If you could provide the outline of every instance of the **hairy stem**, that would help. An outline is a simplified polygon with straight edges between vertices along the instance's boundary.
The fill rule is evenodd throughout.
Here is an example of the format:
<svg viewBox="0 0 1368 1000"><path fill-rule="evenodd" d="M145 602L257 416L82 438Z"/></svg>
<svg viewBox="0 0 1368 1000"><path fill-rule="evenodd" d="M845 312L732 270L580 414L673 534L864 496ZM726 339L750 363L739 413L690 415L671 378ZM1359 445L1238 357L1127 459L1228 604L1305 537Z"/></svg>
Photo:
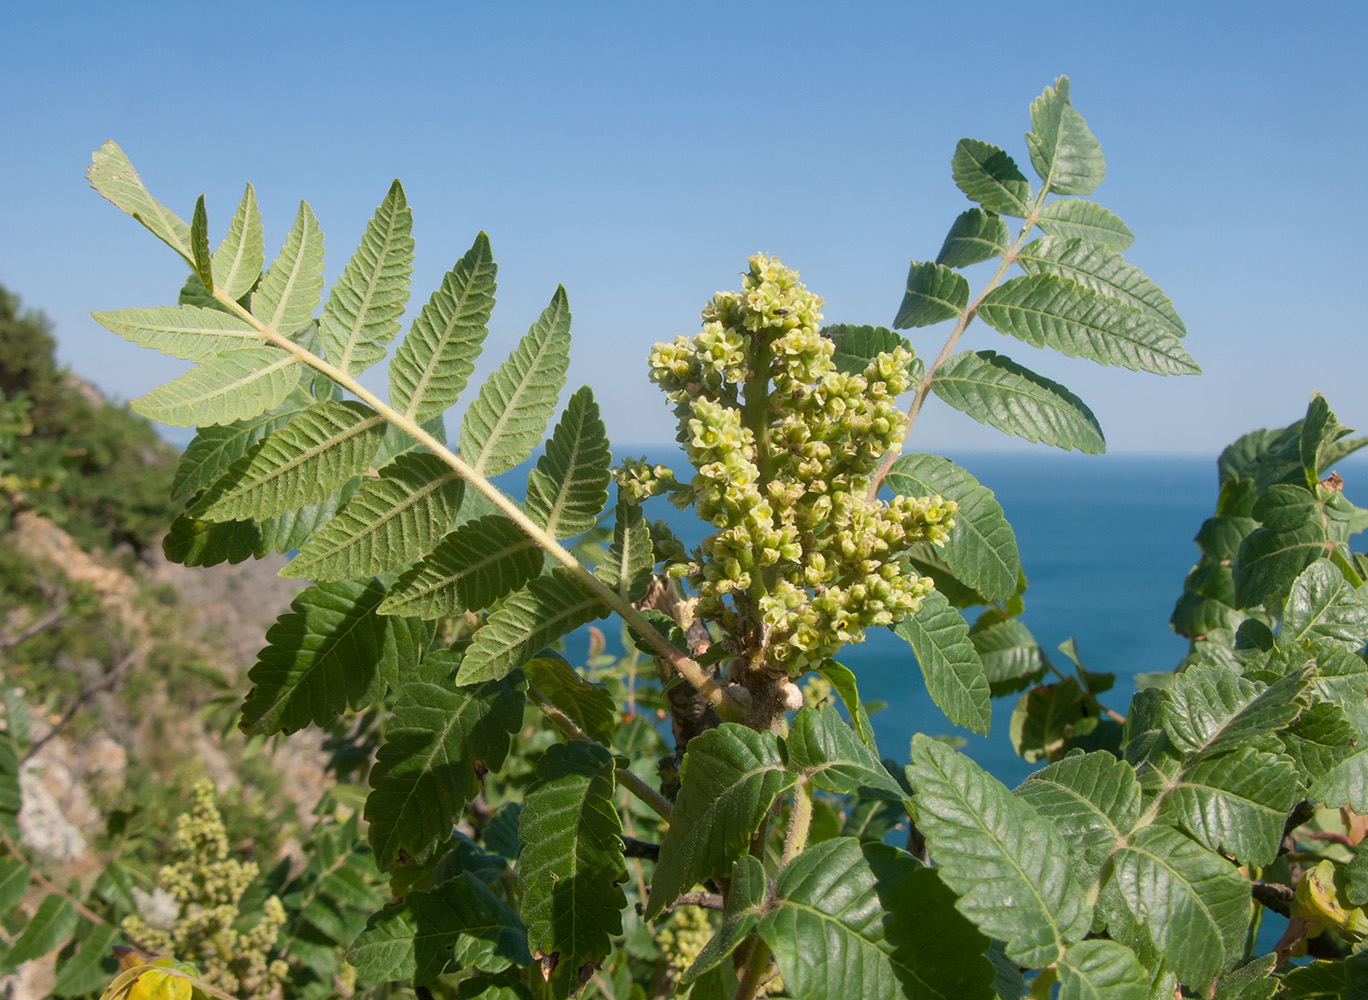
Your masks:
<svg viewBox="0 0 1368 1000"><path fill-rule="evenodd" d="M265 341L288 352L370 406L388 422L428 448L464 480L472 485L537 544L565 567L579 582L641 634L685 679L703 694L724 719L739 719L744 711L727 692L717 685L698 663L676 649L624 598L597 578L554 538L534 522L496 487L412 419L395 410L349 375L263 323L220 289L214 289L214 298L253 326Z"/></svg>
<svg viewBox="0 0 1368 1000"><path fill-rule="evenodd" d="M797 784L780 867L787 864L803 850L806 845L810 830L813 813L813 798L811 782L806 778L802 778Z"/></svg>

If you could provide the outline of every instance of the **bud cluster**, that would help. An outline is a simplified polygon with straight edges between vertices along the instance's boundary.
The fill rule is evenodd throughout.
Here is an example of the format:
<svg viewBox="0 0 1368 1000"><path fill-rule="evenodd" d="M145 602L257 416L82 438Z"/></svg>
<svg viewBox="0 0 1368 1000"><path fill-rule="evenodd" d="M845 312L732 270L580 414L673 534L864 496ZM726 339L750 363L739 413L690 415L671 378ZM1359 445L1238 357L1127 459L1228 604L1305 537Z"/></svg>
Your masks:
<svg viewBox="0 0 1368 1000"><path fill-rule="evenodd" d="M753 666L797 676L830 656L845 644L862 641L865 627L894 624L917 609L933 585L895 560L914 541L943 542L952 524L957 505L940 497L868 499L869 484L884 455L900 446L905 424L895 400L910 387L911 353L901 346L876 356L859 375L839 371L832 360L835 342L819 333L821 300L798 281L798 274L770 256L755 255L738 292L718 292L703 311L703 329L697 336L655 345L650 358L651 375L674 405L686 454L697 472L689 483L696 513L718 530L705 539L692 562L674 567L699 591L698 616L719 622L729 635L748 629L762 640ZM650 495L644 469L629 470L637 494Z"/></svg>

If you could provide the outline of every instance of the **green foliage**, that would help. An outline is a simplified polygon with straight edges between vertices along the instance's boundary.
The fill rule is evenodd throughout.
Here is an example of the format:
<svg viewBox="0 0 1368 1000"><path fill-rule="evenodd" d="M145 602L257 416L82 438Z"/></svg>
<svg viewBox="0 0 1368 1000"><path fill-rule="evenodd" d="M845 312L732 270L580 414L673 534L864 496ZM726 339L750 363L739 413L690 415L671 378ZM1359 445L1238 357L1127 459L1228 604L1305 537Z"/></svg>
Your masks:
<svg viewBox="0 0 1368 1000"><path fill-rule="evenodd" d="M1252 912L1274 902L1294 915L1279 960L1321 928L1359 945L1363 879L1336 876L1342 853L1300 880L1278 860L1288 835L1310 856L1335 840L1298 833L1318 805L1368 811L1364 567L1347 542L1367 521L1325 467L1357 446L1318 396L1297 426L1246 436L1220 459L1221 495L1173 622L1193 643L1178 672L1138 693L1125 716L1101 704L1114 678L1083 667L1071 640L1060 647L1075 675L1059 671L1021 621L1027 588L1014 534L993 494L968 472L930 453L897 457L929 396L1011 435L1093 454L1106 446L1093 412L1066 388L993 351L959 347L975 319L1040 349L1162 375L1197 373L1178 315L1161 289L1121 257L1133 234L1089 195L1104 178L1103 154L1060 78L1031 105L1026 147L1038 189L1002 148L969 138L955 148L951 177L975 207L956 218L935 261L912 261L894 328L949 327L930 364L894 331L872 325L821 326L821 300L773 257L751 257L739 291L715 294L698 335L653 348L650 373L674 406L691 481L631 459L616 469L617 502L609 513L610 443L589 389L573 393L545 442L569 362L570 312L564 288L476 393L453 449L434 431L473 371L493 308L495 267L483 233L432 296L393 355L386 401L352 377L382 358L409 292L412 226L400 187L391 187L321 313L322 237L308 205L262 278L260 224L249 188L222 246L210 257L204 200L187 226L148 195L116 146L97 152L91 183L178 251L195 272L180 308L102 316L117 333L200 365L137 405L200 428L176 481L187 506L167 550L194 563L299 548L288 574L314 580L266 636L240 723L258 734L347 725L358 757L378 746L364 809L374 859L353 844L346 853L389 873L393 905L377 908L371 881L346 882L336 907L302 908L292 978L316 994L343 946L359 981L458 996L666 995L687 983L693 996L914 997L1098 997L1304 995L1352 982L1359 966L1339 955L1288 975L1253 963ZM877 626L906 638L932 699L951 723L987 732L993 693L1023 692L1008 725L1020 754L1045 766L1013 793L947 744L918 733L903 768L880 757L854 675L832 657ZM641 510L664 494L712 529L692 552ZM609 658L596 628L582 664L568 654L567 637L613 611L621 618L625 655ZM489 482L546 444L520 504ZM977 290L958 269L997 261ZM670 915L693 905L720 910L720 918ZM821 701L834 690L852 723ZM810 706L796 683L814 669ZM909 851L879 842L905 831Z"/></svg>

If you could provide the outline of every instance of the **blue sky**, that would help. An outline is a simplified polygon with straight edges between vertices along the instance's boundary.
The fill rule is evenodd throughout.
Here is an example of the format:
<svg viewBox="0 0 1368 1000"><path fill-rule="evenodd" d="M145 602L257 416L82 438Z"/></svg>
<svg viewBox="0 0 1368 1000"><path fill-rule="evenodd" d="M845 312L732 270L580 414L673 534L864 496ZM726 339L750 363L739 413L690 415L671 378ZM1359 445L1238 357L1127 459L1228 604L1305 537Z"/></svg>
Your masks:
<svg viewBox="0 0 1368 1000"><path fill-rule="evenodd" d="M1363 312L1367 77L1362 62L1368 7L1355 1L1290 8L1256 3L1045 4L430 4L84 3L10 5L3 18L8 48L0 72L9 128L0 156L7 211L0 232L0 282L54 320L62 360L110 394L131 399L185 366L124 343L89 320L89 311L172 302L185 272L176 255L85 187L81 171L104 139L120 142L154 193L188 219L196 194L207 192L212 239L220 237L247 180L255 184L271 246L279 246L301 197L313 205L326 235L330 277L340 270L393 177L402 179L414 210L417 253L411 310L422 302L483 228L500 264L499 300L481 373L495 366L563 282L575 317L570 388L593 384L615 442L643 444L672 438L666 403L643 376L650 343L697 331L698 310L714 290L734 287L749 252L777 253L826 299L827 321L889 324L898 306L909 260L933 258L950 223L969 204L949 179L953 145L966 135L1001 145L1024 166L1028 103L1061 72L1108 159L1108 180L1091 196L1123 218L1138 238L1127 255L1173 298L1204 376L1160 379L1040 352L975 323L963 346L996 349L1068 386L1096 411L1113 451L1212 453L1246 430L1295 420L1312 390L1322 390L1345 423L1368 430L1368 331ZM1009 440L933 402L909 447L932 451L1011 447ZM934 357L946 329L912 331L918 351Z"/></svg>

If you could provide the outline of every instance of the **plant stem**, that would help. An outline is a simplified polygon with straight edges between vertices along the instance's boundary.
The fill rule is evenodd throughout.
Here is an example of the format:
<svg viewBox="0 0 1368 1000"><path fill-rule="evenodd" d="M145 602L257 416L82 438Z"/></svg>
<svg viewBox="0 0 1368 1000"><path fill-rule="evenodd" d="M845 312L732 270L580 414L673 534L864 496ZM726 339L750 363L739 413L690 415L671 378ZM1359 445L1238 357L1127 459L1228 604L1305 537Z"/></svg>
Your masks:
<svg viewBox="0 0 1368 1000"><path fill-rule="evenodd" d="M733 995L733 1000L753 1000L759 988L770 963L771 949L757 933L751 935L751 947L744 966L737 989Z"/></svg>
<svg viewBox="0 0 1368 1000"><path fill-rule="evenodd" d="M624 598L597 578L554 538L550 536L496 487L410 417L398 412L347 374L263 323L219 289L214 289L214 298L254 327L265 341L288 352L370 406L388 422L428 448L463 479L484 495L493 505L562 565L604 604L617 613L643 636L652 647L701 693L724 719L739 720L745 711L725 690L718 686L698 663L672 646L664 636Z"/></svg>

